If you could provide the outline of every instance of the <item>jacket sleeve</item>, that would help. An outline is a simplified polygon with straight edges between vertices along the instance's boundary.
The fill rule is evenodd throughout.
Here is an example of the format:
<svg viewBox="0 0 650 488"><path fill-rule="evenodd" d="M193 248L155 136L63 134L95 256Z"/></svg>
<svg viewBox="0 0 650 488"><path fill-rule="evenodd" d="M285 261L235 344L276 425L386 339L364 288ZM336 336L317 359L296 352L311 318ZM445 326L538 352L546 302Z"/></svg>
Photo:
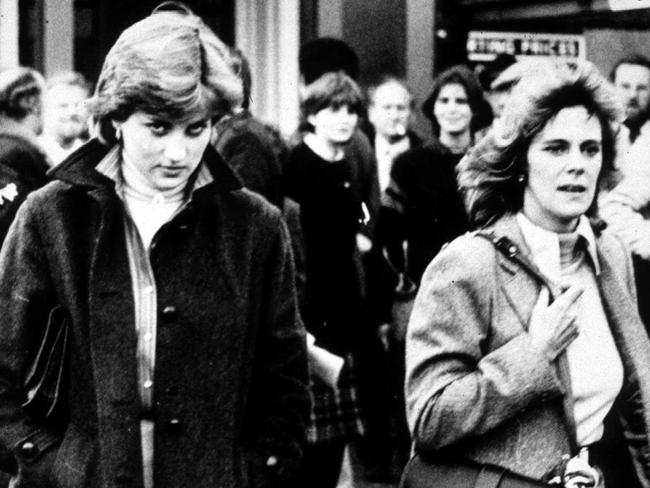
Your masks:
<svg viewBox="0 0 650 488"><path fill-rule="evenodd" d="M287 484L297 474L310 406L308 388L308 376L305 331L298 312L293 263L290 238L285 224L277 215L271 234L271 247L262 265L264 275L258 278L264 280L262 304L262 322L257 345L249 404L253 407L244 427L247 431L257 464L273 464L272 456L276 458L277 463L269 468Z"/></svg>
<svg viewBox="0 0 650 488"><path fill-rule="evenodd" d="M496 301L495 295L499 292L493 250L487 241L467 235L454 241L435 258L425 273L415 303L408 328L406 347L406 396L408 421L417 447L422 450L435 450L489 431L533 404L562 394L562 386L553 366L542 352L533 347L525 331L492 350L486 350L485 341L500 324L492 322L494 305L505 306L505 300Z"/></svg>
<svg viewBox="0 0 650 488"><path fill-rule="evenodd" d="M644 259L650 259L650 223L642 212L643 210L647 211L647 207L640 206L638 202L622 191L618 187L603 198L600 203L600 214L607 223L609 228L621 237L630 250Z"/></svg>
<svg viewBox="0 0 650 488"><path fill-rule="evenodd" d="M13 455L3 459L3 470L18 471L19 486L42 486L35 481L49 468L48 463L52 461L53 447L61 438L40 419L32 418L21 407L24 400L23 379L44 334L48 315L55 303L52 287L37 224L36 206L29 197L26 203L20 208L0 254L0 441L5 452Z"/></svg>

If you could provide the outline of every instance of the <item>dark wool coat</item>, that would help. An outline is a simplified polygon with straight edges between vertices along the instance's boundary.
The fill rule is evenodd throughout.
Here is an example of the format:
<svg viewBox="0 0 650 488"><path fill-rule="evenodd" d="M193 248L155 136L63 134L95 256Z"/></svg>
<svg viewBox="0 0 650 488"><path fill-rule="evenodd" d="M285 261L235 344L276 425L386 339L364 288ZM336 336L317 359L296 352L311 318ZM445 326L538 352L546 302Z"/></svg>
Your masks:
<svg viewBox="0 0 650 488"><path fill-rule="evenodd" d="M467 459L499 465L534 478L542 478L570 449L570 441L575 428L570 378L561 355L558 362L550 362L546 355L532 345L527 329L541 287L538 272L524 263L532 261L514 215L506 215L490 229L497 238L507 237L509 258L497 251L489 240L470 233L459 237L440 252L425 272L409 324L406 345L407 378L406 383L407 413L416 449L424 452L445 453ZM620 422L641 486L650 487L650 343L638 316L630 255L621 241L605 230L597 238L597 250L601 271L597 278L609 325L624 366L624 385L612 412Z"/></svg>
<svg viewBox="0 0 650 488"><path fill-rule="evenodd" d="M304 332L297 313L290 243L278 210L245 189L212 148L207 148L203 162L211 169L215 181L195 191L187 207L159 230L151 247L150 258L156 280L159 311L157 332L154 406L155 438L154 478L156 488L286 486L297 466L309 408ZM0 256L0 440L13 449L19 470L15 487L142 487L140 417L132 288L125 242L122 204L115 192L113 182L93 169L109 149L92 140L51 173L57 180L29 196L17 216ZM57 424L29 415L21 407L24 394L20 384L41 337L49 313L58 304L69 314L71 335L66 392L68 421ZM270 468L266 464L271 454L280 460Z"/></svg>

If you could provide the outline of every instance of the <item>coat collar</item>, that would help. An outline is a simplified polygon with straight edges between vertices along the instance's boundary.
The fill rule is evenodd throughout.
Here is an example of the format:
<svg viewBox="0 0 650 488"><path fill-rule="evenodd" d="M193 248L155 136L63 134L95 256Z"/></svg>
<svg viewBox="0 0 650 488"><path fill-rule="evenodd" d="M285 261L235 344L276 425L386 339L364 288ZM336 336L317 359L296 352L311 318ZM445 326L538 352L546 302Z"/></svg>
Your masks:
<svg viewBox="0 0 650 488"><path fill-rule="evenodd" d="M94 188L114 188L115 182L105 175L97 171L96 167L111 149L96 139L92 139L51 170L48 174L52 179L58 179L76 185ZM214 181L204 187L218 193L229 192L242 188L242 183L235 173L226 163L211 145L208 145L203 156L203 162L212 174Z"/></svg>
<svg viewBox="0 0 650 488"><path fill-rule="evenodd" d="M555 296L560 292L541 271L535 264L531 250L527 244L515 214L507 213L500 218L492 225L479 232L490 237L504 258L500 260L502 266L514 273L522 267L539 281L549 287L551 294ZM588 224L582 224L591 226L593 236L588 238L590 248L589 253L597 264L600 272L600 263L603 259L602 254L606 255L610 252L606 241L600 238L602 226L599 220L587 220Z"/></svg>

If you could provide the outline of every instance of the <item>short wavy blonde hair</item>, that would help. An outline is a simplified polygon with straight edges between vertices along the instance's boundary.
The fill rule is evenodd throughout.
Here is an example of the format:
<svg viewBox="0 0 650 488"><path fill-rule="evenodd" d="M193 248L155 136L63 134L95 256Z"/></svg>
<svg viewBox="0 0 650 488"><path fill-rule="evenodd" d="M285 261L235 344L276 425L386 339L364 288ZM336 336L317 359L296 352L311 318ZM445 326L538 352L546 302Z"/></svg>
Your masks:
<svg viewBox="0 0 650 488"><path fill-rule="evenodd" d="M96 120L98 137L105 143L111 145L116 142L115 133L111 121L123 121L136 111L142 111L172 120L189 118L198 113L205 113L215 119L241 105L243 98L242 82L234 71L230 50L200 18L187 9L173 11L165 10L157 11L128 28L123 32L106 56L93 98L89 101L89 107Z"/></svg>
<svg viewBox="0 0 650 488"><path fill-rule="evenodd" d="M557 61L533 67L524 74L513 90L501 119L497 121L482 140L462 159L457 168L459 187L463 195L470 222L476 227L487 226L505 213L519 211L523 204L524 187L519 176L527 174L527 151L533 139L561 109L576 106L583 106L600 121L602 132L602 146L603 162L599 180L599 189L612 187L617 177L615 166L616 150L616 136L621 118L621 108L612 86L598 71L593 64L586 61L574 62ZM586 214L592 217L597 217L597 196Z"/></svg>

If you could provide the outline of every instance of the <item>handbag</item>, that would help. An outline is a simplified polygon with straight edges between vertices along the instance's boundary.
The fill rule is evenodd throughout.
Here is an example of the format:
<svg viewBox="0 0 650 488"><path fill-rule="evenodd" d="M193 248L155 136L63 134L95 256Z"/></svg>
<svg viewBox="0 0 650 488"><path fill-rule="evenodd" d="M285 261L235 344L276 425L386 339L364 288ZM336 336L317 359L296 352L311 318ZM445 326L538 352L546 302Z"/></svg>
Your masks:
<svg viewBox="0 0 650 488"><path fill-rule="evenodd" d="M417 452L409 461L404 469L400 483L400 488L531 488L548 487L549 485L539 480L533 479L513 472L503 467L467 460L457 460L445 458L430 458Z"/></svg>
<svg viewBox="0 0 650 488"><path fill-rule="evenodd" d="M26 399L22 405L24 409L34 416L51 419L57 416L62 411L63 396L62 392L65 378L65 366L68 347L68 322L67 315L62 306L56 306L50 311L44 336L31 366L28 371L24 381L24 389L26 393Z"/></svg>

